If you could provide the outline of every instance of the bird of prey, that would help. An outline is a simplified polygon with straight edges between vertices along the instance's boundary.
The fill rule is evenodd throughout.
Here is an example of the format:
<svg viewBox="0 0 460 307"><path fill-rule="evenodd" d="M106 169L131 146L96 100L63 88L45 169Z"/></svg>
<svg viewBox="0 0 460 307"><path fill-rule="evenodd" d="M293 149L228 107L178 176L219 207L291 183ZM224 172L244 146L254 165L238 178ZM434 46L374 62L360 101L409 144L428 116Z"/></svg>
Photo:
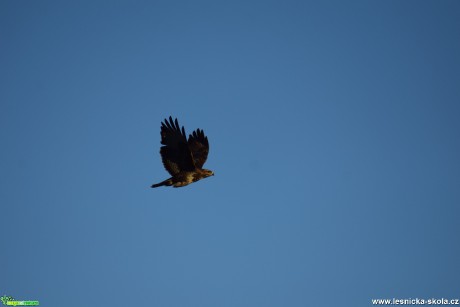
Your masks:
<svg viewBox="0 0 460 307"><path fill-rule="evenodd" d="M174 122L170 115L169 120L165 119L161 124L161 142L162 146L160 152L165 169L169 172L172 177L150 187L154 188L164 186L182 187L207 177L215 175L211 170L203 169L203 166L207 158L209 150L209 145L207 137L204 134L203 130L197 129L190 134L187 141L184 127L180 128L177 117Z"/></svg>

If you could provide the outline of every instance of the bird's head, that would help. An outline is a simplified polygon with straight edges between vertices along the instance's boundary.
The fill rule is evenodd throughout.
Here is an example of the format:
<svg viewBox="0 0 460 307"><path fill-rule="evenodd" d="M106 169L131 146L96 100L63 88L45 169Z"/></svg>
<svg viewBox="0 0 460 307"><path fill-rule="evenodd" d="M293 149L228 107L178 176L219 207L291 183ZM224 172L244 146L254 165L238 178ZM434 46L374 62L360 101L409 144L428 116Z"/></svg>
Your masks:
<svg viewBox="0 0 460 307"><path fill-rule="evenodd" d="M214 172L210 170L204 169L202 170L203 172L204 177L214 176Z"/></svg>

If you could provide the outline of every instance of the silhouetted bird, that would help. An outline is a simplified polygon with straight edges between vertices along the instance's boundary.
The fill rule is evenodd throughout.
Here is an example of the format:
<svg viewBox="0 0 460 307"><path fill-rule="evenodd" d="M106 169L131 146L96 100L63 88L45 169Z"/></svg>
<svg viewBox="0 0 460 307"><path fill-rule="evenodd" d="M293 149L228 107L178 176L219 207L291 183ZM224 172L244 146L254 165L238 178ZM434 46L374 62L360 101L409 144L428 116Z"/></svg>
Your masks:
<svg viewBox="0 0 460 307"><path fill-rule="evenodd" d="M155 188L161 186L165 186L182 187L207 177L215 175L212 171L202 168L207 158L209 147L208 139L204 134L203 130L197 129L190 134L188 140L183 126L181 130L176 117L175 122L170 115L169 120L165 119L161 124L161 142L162 146L160 152L165 169L169 172L172 177L157 184L154 184L150 187Z"/></svg>

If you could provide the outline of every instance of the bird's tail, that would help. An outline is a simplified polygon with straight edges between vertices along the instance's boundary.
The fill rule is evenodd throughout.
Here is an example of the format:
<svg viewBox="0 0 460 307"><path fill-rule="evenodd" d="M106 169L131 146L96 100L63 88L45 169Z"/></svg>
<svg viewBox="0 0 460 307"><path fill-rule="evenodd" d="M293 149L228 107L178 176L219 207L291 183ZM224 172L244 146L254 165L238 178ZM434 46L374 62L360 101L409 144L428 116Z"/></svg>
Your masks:
<svg viewBox="0 0 460 307"><path fill-rule="evenodd" d="M151 185L151 188L156 188L162 186L170 186L172 184L170 179L166 179L168 180L165 180L159 183Z"/></svg>

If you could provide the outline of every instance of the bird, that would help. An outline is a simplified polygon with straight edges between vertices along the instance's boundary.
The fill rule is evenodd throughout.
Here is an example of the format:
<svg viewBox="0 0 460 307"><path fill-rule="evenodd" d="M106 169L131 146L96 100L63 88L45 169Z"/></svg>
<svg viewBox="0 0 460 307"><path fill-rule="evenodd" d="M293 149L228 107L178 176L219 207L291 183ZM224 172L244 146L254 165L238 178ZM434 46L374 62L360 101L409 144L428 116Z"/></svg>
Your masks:
<svg viewBox="0 0 460 307"><path fill-rule="evenodd" d="M197 129L190 134L187 141L184 125L181 130L177 118L173 120L170 115L169 120L165 118L161 125L161 144L160 153L164 167L171 177L159 183L151 185L151 188L156 188L162 186L173 186L174 188L183 187L200 180L214 175L213 171L203 168L204 163L206 162L209 150L209 144L208 139L203 130Z"/></svg>

